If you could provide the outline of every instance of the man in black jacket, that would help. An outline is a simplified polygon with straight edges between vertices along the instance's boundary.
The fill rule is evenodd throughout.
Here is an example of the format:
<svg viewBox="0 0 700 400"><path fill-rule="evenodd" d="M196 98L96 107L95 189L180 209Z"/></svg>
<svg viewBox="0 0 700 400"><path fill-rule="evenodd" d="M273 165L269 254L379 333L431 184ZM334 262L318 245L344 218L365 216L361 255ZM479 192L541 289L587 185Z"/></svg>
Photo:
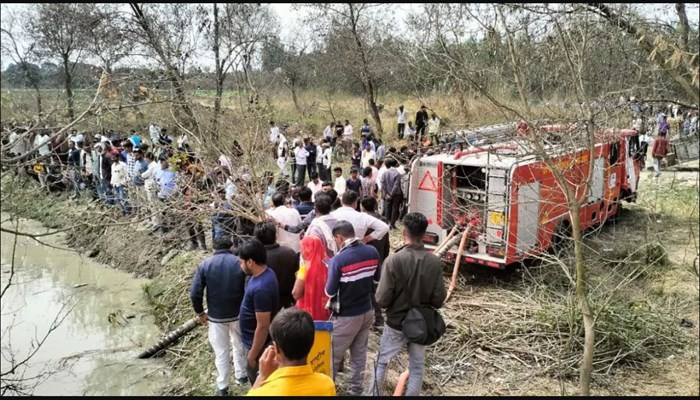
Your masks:
<svg viewBox="0 0 700 400"><path fill-rule="evenodd" d="M267 253L267 265L274 271L277 278L280 303L281 308L287 308L294 305L294 299L292 295L292 291L295 281L295 275L299 267L299 258L295 252L290 247L282 246L276 241L277 231L277 225L273 222L260 222L255 225L254 235L264 246Z"/></svg>
<svg viewBox="0 0 700 400"><path fill-rule="evenodd" d="M389 362L408 344L409 360L409 376L405 396L420 396L424 371L425 345L409 342L402 332L402 324L409 310L416 306L429 306L440 309L446 297L446 290L442 274L442 267L440 259L425 249L422 240L426 232L428 224L426 217L419 213L408 213L403 220L404 227L403 236L406 245L391 255L385 260L376 294L376 299L379 306L386 309L386 321L380 343L376 367L372 369L368 395L380 395Z"/></svg>
<svg viewBox="0 0 700 400"><path fill-rule="evenodd" d="M233 244L228 235L214 241L214 255L200 264L195 273L190 294L193 307L200 325L206 325L209 321L208 332L209 340L216 357L215 362L218 374L217 385L219 395L228 395L228 387L231 373L232 355L233 344L233 363L238 384L244 384L247 380L245 367L246 363L246 354L241 340L240 327L238 322L239 312L244 293L245 275L241 268L239 260L230 250ZM203 292L206 287L206 292L208 311L203 310Z"/></svg>
<svg viewBox="0 0 700 400"><path fill-rule="evenodd" d="M100 198L107 204L112 204L113 202L111 190L111 159L110 155L106 150L104 144L100 143L100 144L95 145L95 149L97 160L97 165L99 166L98 175L98 181L96 184Z"/></svg>
<svg viewBox="0 0 700 400"><path fill-rule="evenodd" d="M429 117L425 105L422 105L420 109L416 114L416 140L422 142L424 136L428 121Z"/></svg>

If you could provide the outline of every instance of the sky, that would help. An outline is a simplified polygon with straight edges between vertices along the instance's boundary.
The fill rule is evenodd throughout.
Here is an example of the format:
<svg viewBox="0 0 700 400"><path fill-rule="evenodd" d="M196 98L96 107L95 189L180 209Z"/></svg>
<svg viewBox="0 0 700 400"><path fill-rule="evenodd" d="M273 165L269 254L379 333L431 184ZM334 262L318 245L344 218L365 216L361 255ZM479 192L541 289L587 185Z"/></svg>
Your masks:
<svg viewBox="0 0 700 400"><path fill-rule="evenodd" d="M277 14L280 25L280 35L283 41L289 41L297 28L303 27L302 20L304 12L292 9L292 3L275 3L270 6ZM411 13L419 11L422 4L406 3L391 4L391 11L396 23L396 32L406 32L405 18ZM658 17L670 21L675 21L676 19L673 3L657 3L653 4L639 4L645 15ZM699 6L691 3L686 5L688 17L691 23L697 26L699 17ZM2 11L27 8L27 4L2 4ZM9 57L2 57L2 71L13 61ZM6 12L1 12L0 17L2 26L5 27L6 23Z"/></svg>

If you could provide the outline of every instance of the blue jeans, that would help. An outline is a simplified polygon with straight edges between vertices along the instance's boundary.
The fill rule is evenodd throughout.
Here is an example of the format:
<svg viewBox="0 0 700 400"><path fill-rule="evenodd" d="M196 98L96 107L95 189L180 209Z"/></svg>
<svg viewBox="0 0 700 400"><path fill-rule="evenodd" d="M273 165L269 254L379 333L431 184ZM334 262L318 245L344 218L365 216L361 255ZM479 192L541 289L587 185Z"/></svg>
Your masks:
<svg viewBox="0 0 700 400"><path fill-rule="evenodd" d="M115 186L114 189L115 201L121 203L125 214L129 213L130 211L130 206L127 200L127 198L124 186Z"/></svg>
<svg viewBox="0 0 700 400"><path fill-rule="evenodd" d="M70 173L72 189L73 194L77 197L81 196L80 195L80 172L78 168L74 167L70 169Z"/></svg>
<svg viewBox="0 0 700 400"><path fill-rule="evenodd" d="M369 387L365 395L382 395L381 390L384 384L387 367L390 361L407 345L409 354L409 376L405 396L419 396L421 391L424 372L425 348L426 346L408 342L402 332L389 327L385 324L380 342L378 354L375 368L371 368Z"/></svg>
<svg viewBox="0 0 700 400"><path fill-rule="evenodd" d="M98 179L97 187L98 189L98 194L100 198L105 202L105 204L109 205L113 204L111 185L110 186L109 180L105 179Z"/></svg>

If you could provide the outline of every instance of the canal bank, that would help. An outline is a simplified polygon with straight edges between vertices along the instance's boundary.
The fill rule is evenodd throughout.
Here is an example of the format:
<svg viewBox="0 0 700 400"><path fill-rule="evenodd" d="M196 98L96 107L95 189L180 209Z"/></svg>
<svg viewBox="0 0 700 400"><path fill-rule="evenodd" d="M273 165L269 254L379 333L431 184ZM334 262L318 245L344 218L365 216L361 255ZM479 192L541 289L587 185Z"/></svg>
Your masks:
<svg viewBox="0 0 700 400"><path fill-rule="evenodd" d="M123 395L140 396L159 395L165 391L173 378L170 370L161 359L139 360L135 357L142 348L157 340L161 333L157 327L142 289L149 281L98 263L74 251L58 249L65 246L65 233L40 238L44 245L29 237L2 232L0 257L2 263L1 284L6 290L2 297L2 372L15 369L14 373L3 376L3 384L14 378L18 390L39 395ZM16 226L7 213L2 213L3 228L31 234L44 234L48 229L37 221L21 219ZM26 363L21 363L38 348Z"/></svg>

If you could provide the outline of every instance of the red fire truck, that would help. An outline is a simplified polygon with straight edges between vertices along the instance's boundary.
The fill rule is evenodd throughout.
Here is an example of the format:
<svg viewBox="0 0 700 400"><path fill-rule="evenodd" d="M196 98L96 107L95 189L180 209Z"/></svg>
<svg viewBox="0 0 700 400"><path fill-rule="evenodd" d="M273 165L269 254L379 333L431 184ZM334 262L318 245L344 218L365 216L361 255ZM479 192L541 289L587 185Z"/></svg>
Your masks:
<svg viewBox="0 0 700 400"><path fill-rule="evenodd" d="M562 245L561 238L571 236L571 225L564 191L555 178L553 172L541 156L543 150L535 151L531 142L522 138L453 152L419 157L412 162L408 206L409 212L420 212L427 216L429 227L424 241L428 248L435 249L456 225L470 226L469 241L462 254L463 262L499 268L512 264ZM562 172L570 188L580 198L585 197L580 216L581 228L585 230L614 216L619 212L622 200L635 201L641 163L634 156L636 130L609 130L597 132L594 150L587 146L578 147L562 144L549 145L544 148L553 166ZM566 132L572 126L546 125L538 128L538 134L548 135ZM453 247L445 257L454 260L457 252ZM588 177L590 156L594 158L592 176ZM513 124L509 129L523 133L522 126Z"/></svg>

